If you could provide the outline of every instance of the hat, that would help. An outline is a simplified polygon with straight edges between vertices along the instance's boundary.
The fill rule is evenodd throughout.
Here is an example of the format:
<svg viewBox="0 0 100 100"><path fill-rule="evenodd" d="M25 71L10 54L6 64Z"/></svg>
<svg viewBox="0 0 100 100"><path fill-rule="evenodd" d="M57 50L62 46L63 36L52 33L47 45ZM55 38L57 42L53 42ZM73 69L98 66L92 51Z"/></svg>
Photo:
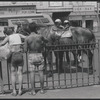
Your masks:
<svg viewBox="0 0 100 100"><path fill-rule="evenodd" d="M67 20L65 20L64 23L69 23L69 21Z"/></svg>
<svg viewBox="0 0 100 100"><path fill-rule="evenodd" d="M60 19L56 19L55 22L61 22L61 20Z"/></svg>

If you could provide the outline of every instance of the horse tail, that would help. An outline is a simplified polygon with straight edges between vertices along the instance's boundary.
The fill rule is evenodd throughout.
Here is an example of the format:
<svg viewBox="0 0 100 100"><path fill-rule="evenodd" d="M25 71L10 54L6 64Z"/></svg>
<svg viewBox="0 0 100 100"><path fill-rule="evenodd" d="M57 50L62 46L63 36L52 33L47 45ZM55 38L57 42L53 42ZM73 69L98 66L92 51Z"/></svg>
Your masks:
<svg viewBox="0 0 100 100"><path fill-rule="evenodd" d="M90 33L91 31L92 37L92 41L95 42L96 40L96 38L93 31L89 29Z"/></svg>
<svg viewBox="0 0 100 100"><path fill-rule="evenodd" d="M90 42L90 46L91 44L94 49L96 47L95 42L96 44L96 38L93 31L89 29L89 31L90 31L92 36L92 40Z"/></svg>

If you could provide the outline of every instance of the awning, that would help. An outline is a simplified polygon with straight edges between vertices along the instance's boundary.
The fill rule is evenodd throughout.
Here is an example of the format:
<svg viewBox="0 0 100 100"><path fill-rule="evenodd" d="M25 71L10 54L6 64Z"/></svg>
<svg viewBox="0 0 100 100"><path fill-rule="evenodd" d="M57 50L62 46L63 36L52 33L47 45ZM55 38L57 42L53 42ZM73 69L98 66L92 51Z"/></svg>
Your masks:
<svg viewBox="0 0 100 100"><path fill-rule="evenodd" d="M96 15L98 14L94 11L89 11L85 12L72 12L68 15L70 16L83 15Z"/></svg>
<svg viewBox="0 0 100 100"><path fill-rule="evenodd" d="M0 19L0 22L8 22L8 19Z"/></svg>

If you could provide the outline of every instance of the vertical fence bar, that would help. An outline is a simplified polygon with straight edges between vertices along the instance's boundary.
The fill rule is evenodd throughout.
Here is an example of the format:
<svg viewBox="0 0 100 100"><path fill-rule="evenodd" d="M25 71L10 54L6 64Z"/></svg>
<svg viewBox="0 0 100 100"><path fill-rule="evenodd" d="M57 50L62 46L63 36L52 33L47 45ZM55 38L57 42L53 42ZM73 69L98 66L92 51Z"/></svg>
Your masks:
<svg viewBox="0 0 100 100"><path fill-rule="evenodd" d="M0 76L1 88L1 92L4 88L4 85L2 72L2 62L0 60Z"/></svg>
<svg viewBox="0 0 100 100"><path fill-rule="evenodd" d="M93 84L95 84L95 63L94 52L94 48L93 50Z"/></svg>
<svg viewBox="0 0 100 100"><path fill-rule="evenodd" d="M2 61L0 61L0 74L2 79L3 79L2 70Z"/></svg>
<svg viewBox="0 0 100 100"><path fill-rule="evenodd" d="M57 60L58 65L57 63L58 67L58 88L60 88L60 72L59 59L59 51L57 51L57 55L58 61Z"/></svg>
<svg viewBox="0 0 100 100"><path fill-rule="evenodd" d="M72 72L71 61L70 63L70 76L71 88L72 86ZM71 60L71 50L69 50L70 52L70 56L69 56Z"/></svg>
<svg viewBox="0 0 100 100"><path fill-rule="evenodd" d="M47 74L46 76L46 87L48 87L48 76ZM45 71L46 69L46 75L47 73L48 72L47 68L47 65L46 63L46 67ZM45 60L46 62L46 57ZM50 65L49 67L51 67Z"/></svg>
<svg viewBox="0 0 100 100"><path fill-rule="evenodd" d="M47 54L46 50L46 46L45 45L44 52L44 66L45 70L44 71L46 75L47 73L47 62L46 58L48 54ZM46 77L46 88L48 86L47 79L47 74Z"/></svg>
<svg viewBox="0 0 100 100"><path fill-rule="evenodd" d="M29 89L29 76L28 65L28 53L24 53L26 54L26 61L27 73L27 83Z"/></svg>
<svg viewBox="0 0 100 100"><path fill-rule="evenodd" d="M82 86L84 86L84 78L83 67L83 52L81 50L82 62Z"/></svg>
<svg viewBox="0 0 100 100"><path fill-rule="evenodd" d="M65 89L66 87L66 70L64 66L64 79ZM68 56L64 54L64 63L66 61L65 58L65 56Z"/></svg>
<svg viewBox="0 0 100 100"><path fill-rule="evenodd" d="M98 41L98 58L99 62L98 60L98 66L99 78L99 85L100 83L100 38Z"/></svg>
<svg viewBox="0 0 100 100"><path fill-rule="evenodd" d="M52 72L53 76L52 74L52 80L53 88L54 90L54 78L53 67L53 50L51 53L51 58L52 56L51 62Z"/></svg>
<svg viewBox="0 0 100 100"><path fill-rule="evenodd" d="M55 51L56 57L56 62L55 60L56 66L56 70L58 73L58 63L59 65L58 60L58 55L57 51ZM57 87L58 89L58 86Z"/></svg>
<svg viewBox="0 0 100 100"><path fill-rule="evenodd" d="M78 65L77 67L78 63L77 61L75 65L76 67L76 84L78 88L78 67L77 69ZM78 54L78 51L76 47L76 54Z"/></svg>
<svg viewBox="0 0 100 100"><path fill-rule="evenodd" d="M88 69L88 86L89 84L89 70L90 72L89 65L89 58L87 63ZM88 52L88 48L87 50L86 48L87 56L89 56Z"/></svg>
<svg viewBox="0 0 100 100"><path fill-rule="evenodd" d="M7 64L7 68L8 80L8 88L10 91L10 81L9 74L9 70L10 68L8 63L6 59Z"/></svg>

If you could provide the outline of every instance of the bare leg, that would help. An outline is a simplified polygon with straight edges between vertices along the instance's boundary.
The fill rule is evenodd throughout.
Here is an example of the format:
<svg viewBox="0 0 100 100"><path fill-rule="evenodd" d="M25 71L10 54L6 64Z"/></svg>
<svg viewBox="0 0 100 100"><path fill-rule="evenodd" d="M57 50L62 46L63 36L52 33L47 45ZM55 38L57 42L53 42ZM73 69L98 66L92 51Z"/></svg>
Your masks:
<svg viewBox="0 0 100 100"><path fill-rule="evenodd" d="M41 93L44 93L44 82L43 71L41 70L39 70L40 80L41 89Z"/></svg>
<svg viewBox="0 0 100 100"><path fill-rule="evenodd" d="M11 94L15 96L16 94L16 90L15 86L16 80L16 67L15 69L12 65L11 70L11 79L13 91L12 93L14 94Z"/></svg>
<svg viewBox="0 0 100 100"><path fill-rule="evenodd" d="M31 91L32 96L33 95L37 94L35 92L35 66L33 65L31 65L29 69L30 69L30 78L31 88L32 90Z"/></svg>
<svg viewBox="0 0 100 100"><path fill-rule="evenodd" d="M19 86L19 90L18 94L21 95L22 93L22 80L23 82L22 73L22 66L19 66L18 69L18 74L17 72L18 76Z"/></svg>
<svg viewBox="0 0 100 100"><path fill-rule="evenodd" d="M2 73L2 65L0 61L0 78L1 88L1 92L4 93L4 86Z"/></svg>
<svg viewBox="0 0 100 100"><path fill-rule="evenodd" d="M1 88L1 92L4 93L4 86L3 79L1 75L1 71L0 74L0 78Z"/></svg>

